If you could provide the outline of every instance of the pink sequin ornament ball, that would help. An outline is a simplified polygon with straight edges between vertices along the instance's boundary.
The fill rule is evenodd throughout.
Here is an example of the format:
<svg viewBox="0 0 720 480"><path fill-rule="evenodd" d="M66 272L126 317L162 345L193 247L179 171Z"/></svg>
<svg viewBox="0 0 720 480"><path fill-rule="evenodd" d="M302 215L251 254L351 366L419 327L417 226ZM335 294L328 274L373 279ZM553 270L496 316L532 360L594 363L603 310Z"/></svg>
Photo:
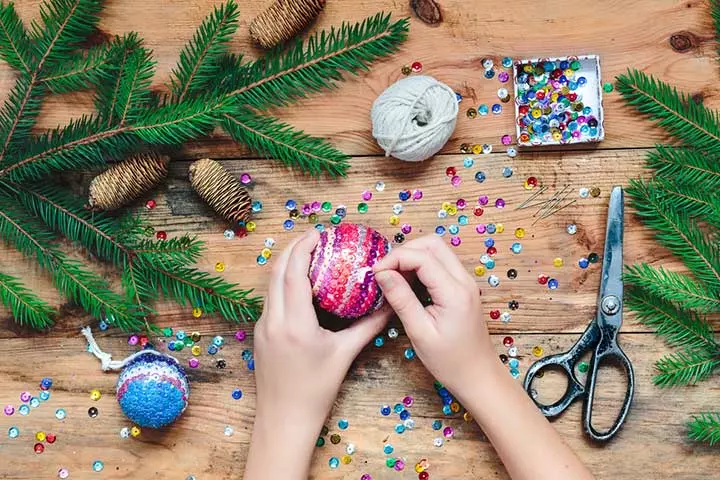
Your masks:
<svg viewBox="0 0 720 480"><path fill-rule="evenodd" d="M314 299L323 310L345 319L356 319L374 311L382 305L383 301L382 293L374 278L372 266L389 252L390 245L387 239L374 229L361 225L343 223L321 231L320 241L313 252L309 273Z"/></svg>

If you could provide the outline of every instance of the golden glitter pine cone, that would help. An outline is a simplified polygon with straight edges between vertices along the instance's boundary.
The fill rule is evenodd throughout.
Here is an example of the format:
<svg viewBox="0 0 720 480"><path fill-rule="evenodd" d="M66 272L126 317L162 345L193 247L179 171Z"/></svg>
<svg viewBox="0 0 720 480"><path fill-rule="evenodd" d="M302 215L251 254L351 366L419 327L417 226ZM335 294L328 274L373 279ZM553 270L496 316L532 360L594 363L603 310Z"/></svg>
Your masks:
<svg viewBox="0 0 720 480"><path fill-rule="evenodd" d="M254 19L250 26L250 34L254 41L264 48L270 49L291 39L312 22L324 8L326 0L275 0L269 7Z"/></svg>
<svg viewBox="0 0 720 480"><path fill-rule="evenodd" d="M189 169L189 176L190 182L194 189L207 204L222 217L233 223L248 221L251 211L251 199L247 191L236 177L229 172L220 164L212 159L206 158L194 162Z"/></svg>
<svg viewBox="0 0 720 480"><path fill-rule="evenodd" d="M168 156L151 153L141 153L133 156L113 165L105 171L94 178L90 183L88 204L90 208L98 210L114 210L129 203L156 186L167 176L169 160Z"/></svg>

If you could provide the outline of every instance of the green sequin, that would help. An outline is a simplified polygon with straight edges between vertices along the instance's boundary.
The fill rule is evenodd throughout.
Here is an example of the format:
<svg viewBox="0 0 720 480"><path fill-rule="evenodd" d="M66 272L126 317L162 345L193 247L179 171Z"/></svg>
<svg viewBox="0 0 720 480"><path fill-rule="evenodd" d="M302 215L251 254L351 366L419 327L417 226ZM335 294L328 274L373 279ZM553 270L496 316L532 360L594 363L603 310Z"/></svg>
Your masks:
<svg viewBox="0 0 720 480"><path fill-rule="evenodd" d="M584 373L588 372L589 368L589 364L586 362L580 362L577 366L577 368L580 373Z"/></svg>
<svg viewBox="0 0 720 480"><path fill-rule="evenodd" d="M358 211L358 212L363 214L367 212L368 210L368 204L363 202L364 203L359 203L357 207Z"/></svg>
<svg viewBox="0 0 720 480"><path fill-rule="evenodd" d="M391 457L386 459L386 465L388 468L392 468L394 467L396 463L396 459Z"/></svg>
<svg viewBox="0 0 720 480"><path fill-rule="evenodd" d="M316 442L316 447L321 447L325 445L325 439L321 437L319 437Z"/></svg>
<svg viewBox="0 0 720 480"><path fill-rule="evenodd" d="M322 211L327 213L328 212L332 209L332 204L329 202L323 202L321 206Z"/></svg>
<svg viewBox="0 0 720 480"><path fill-rule="evenodd" d="M335 214L330 217L330 222L334 225L336 225L340 223L342 219L340 219L342 218L338 215Z"/></svg>
<svg viewBox="0 0 720 480"><path fill-rule="evenodd" d="M597 253L590 253L588 256L588 261L591 263L597 263L599 259L599 257Z"/></svg>
<svg viewBox="0 0 720 480"><path fill-rule="evenodd" d="M163 336L167 337L171 337L173 334L173 329L169 327L166 327L162 329Z"/></svg>
<svg viewBox="0 0 720 480"><path fill-rule="evenodd" d="M614 89L613 83L607 82L603 84L603 91L607 93L609 93L613 91Z"/></svg>

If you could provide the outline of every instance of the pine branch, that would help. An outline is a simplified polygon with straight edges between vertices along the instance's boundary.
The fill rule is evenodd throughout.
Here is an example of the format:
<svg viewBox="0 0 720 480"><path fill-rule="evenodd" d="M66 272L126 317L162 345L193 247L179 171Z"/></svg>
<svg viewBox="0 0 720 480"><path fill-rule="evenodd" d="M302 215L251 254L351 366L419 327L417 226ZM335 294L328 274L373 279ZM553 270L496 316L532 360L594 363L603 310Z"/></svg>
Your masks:
<svg viewBox="0 0 720 480"><path fill-rule="evenodd" d="M51 73L46 74L40 81L52 92L58 94L87 89L100 84L110 66L115 61L112 44L104 43L93 47L86 51L73 54L68 60L54 67Z"/></svg>
<svg viewBox="0 0 720 480"><path fill-rule="evenodd" d="M111 291L104 280L88 270L79 262L68 259L54 245L54 236L48 231L34 218L27 215L14 206L12 197L0 196L0 236L26 256L35 258L42 267L52 273L55 286L70 300L78 304L91 315L96 318L107 317L110 323L115 324L123 330L138 330L145 327L132 305L125 302L122 297Z"/></svg>
<svg viewBox="0 0 720 480"><path fill-rule="evenodd" d="M710 156L703 152L690 148L676 148L658 145L656 149L648 153L647 160L647 167L654 170L656 175L667 179L671 179L676 183L682 185L694 185L716 190L720 187L720 157Z"/></svg>
<svg viewBox="0 0 720 480"><path fill-rule="evenodd" d="M705 283L708 288L714 291L720 290L720 250L718 244L707 239L696 222L683 212L675 210L672 204L664 199L661 192L649 184L636 180L630 180L630 187L626 190L631 198L631 204L644 224L656 231L655 238L675 255L679 256L697 279Z"/></svg>
<svg viewBox="0 0 720 480"><path fill-rule="evenodd" d="M400 45L407 37L409 22L406 18L391 24L389 14L380 13L357 24L344 23L339 27L310 36L305 45L299 40L286 51L274 50L262 58L234 71L228 71L219 76L219 86L226 89L242 103L262 111L272 106L284 106L297 99L306 97L311 93L335 87L342 78L343 73L353 73L368 69L369 64L398 50Z"/></svg>
<svg viewBox="0 0 720 480"><path fill-rule="evenodd" d="M701 413L692 417L692 420L688 423L689 437L694 440L707 443L711 446L720 443L720 413Z"/></svg>
<svg viewBox="0 0 720 480"><path fill-rule="evenodd" d="M237 108L232 115L224 114L222 121L223 127L234 140L247 145L252 149L269 157L278 159L288 166L298 168L313 175L317 175L324 171L334 176L339 175L344 176L349 167L348 156L336 149L323 139L312 137L300 131L296 131L290 126L271 117L264 117L244 108Z"/></svg>
<svg viewBox="0 0 720 480"><path fill-rule="evenodd" d="M29 140L30 134L40 110L45 93L45 89L37 80L37 73L29 77L24 75L19 77L0 111L0 165L4 158L11 156L16 150Z"/></svg>
<svg viewBox="0 0 720 480"><path fill-rule="evenodd" d="M144 290L149 291L160 291L165 296L174 300L181 305L189 305L193 307L199 307L206 313L219 313L227 320L248 322L257 320L262 309L260 297L252 296L252 290L241 290L235 285L196 269L177 265L170 262L154 262L154 263L139 264L140 276L145 283Z"/></svg>
<svg viewBox="0 0 720 480"><path fill-rule="evenodd" d="M653 379L654 384L660 387L671 387L679 385L684 385L693 384L706 379L711 376L716 369L720 366L720 354L703 349L694 349L686 348L685 350L668 355L657 362L656 367L659 372Z"/></svg>
<svg viewBox="0 0 720 480"><path fill-rule="evenodd" d="M664 338L671 346L684 347L720 352L720 345L715 341L713 331L706 319L689 310L678 308L661 296L653 294L642 288L630 286L625 287L625 305L635 312L639 320L644 324L653 328L658 335Z"/></svg>
<svg viewBox="0 0 720 480"><path fill-rule="evenodd" d="M214 79L219 71L219 59L226 53L228 42L237 29L239 13L237 5L233 0L229 0L226 4L214 8L213 13L206 17L192 38L181 51L178 64L172 73L171 83L172 97L172 102L182 102L188 94L198 93L207 82Z"/></svg>
<svg viewBox="0 0 720 480"><path fill-rule="evenodd" d="M656 269L644 263L627 266L624 275L624 281L641 288L656 296L678 304L687 309L705 313L720 312L720 290L713 290L685 275L664 269L660 267Z"/></svg>
<svg viewBox="0 0 720 480"><path fill-rule="evenodd" d="M676 88L636 70L630 70L626 73L617 77L617 88L627 102L652 119L660 126L683 143L711 155L720 154L720 120L717 113L694 101L685 94L678 92Z"/></svg>
<svg viewBox="0 0 720 480"><path fill-rule="evenodd" d="M22 326L27 325L36 330L42 330L48 328L53 325L53 319L55 312L51 306L41 299L33 294L31 290L27 289L18 279L0 272L0 303L9 308L12 315L16 322Z"/></svg>
<svg viewBox="0 0 720 480"><path fill-rule="evenodd" d="M132 248L132 252L142 263L151 264L156 261L160 261L164 264L170 264L182 266L188 266L195 263L200 257L204 249L204 244L196 237L192 237L184 234L183 236L160 241L146 240L136 241Z"/></svg>
<svg viewBox="0 0 720 480"><path fill-rule="evenodd" d="M702 184L683 184L675 181L675 179L669 179L661 177L657 177L650 182L650 188L657 189L659 195L666 201L672 204L674 209L686 213L689 218L693 218L715 228L720 228L720 194L717 193L717 189L711 189Z"/></svg>
<svg viewBox="0 0 720 480"><path fill-rule="evenodd" d="M131 130L128 126L123 127L105 128L100 117L83 117L72 121L66 126L36 137L27 147L21 160L9 162L0 162L0 177L14 182L21 182L40 179L54 172L86 169L92 167L105 165L106 159L118 159L140 146L140 140L131 134Z"/></svg>
<svg viewBox="0 0 720 480"><path fill-rule="evenodd" d="M32 45L21 19L17 15L13 3L9 2L6 6L3 1L0 5L0 58L6 62L13 68L22 72L30 73L32 64L34 60L32 54Z"/></svg>

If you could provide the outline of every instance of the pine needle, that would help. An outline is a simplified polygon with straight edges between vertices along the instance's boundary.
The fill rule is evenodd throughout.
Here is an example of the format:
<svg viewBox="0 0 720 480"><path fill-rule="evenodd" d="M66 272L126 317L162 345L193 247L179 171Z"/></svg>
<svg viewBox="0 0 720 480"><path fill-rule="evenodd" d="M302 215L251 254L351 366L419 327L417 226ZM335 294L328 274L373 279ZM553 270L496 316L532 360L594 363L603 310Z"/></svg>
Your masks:
<svg viewBox="0 0 720 480"><path fill-rule="evenodd" d="M344 176L349 167L348 156L339 151L323 139L312 137L301 131L296 131L290 126L271 117L264 117L244 108L239 108L231 115L226 113L221 124L234 140L247 145L253 150L267 156L281 161L288 166L295 167L312 175L318 175L324 171L334 176L338 175Z"/></svg>
<svg viewBox="0 0 720 480"><path fill-rule="evenodd" d="M0 272L0 303L9 308L12 315L16 322L22 326L26 325L37 330L42 330L52 326L55 313L54 309L24 286L18 279Z"/></svg>
<svg viewBox="0 0 720 480"><path fill-rule="evenodd" d="M625 286L625 305L632 309L642 323L655 329L656 333L667 341L671 346L684 347L720 352L720 345L715 340L712 328L706 319L689 310L679 308L668 301L663 297L652 293L642 288L633 286Z"/></svg>
<svg viewBox="0 0 720 480"><path fill-rule="evenodd" d="M720 186L720 156L711 156L704 152L690 148L676 148L658 145L655 150L648 152L646 166L655 171L655 175L669 179L680 185L693 185L708 189L717 190Z"/></svg>
<svg viewBox="0 0 720 480"><path fill-rule="evenodd" d="M108 74L109 67L115 60L113 56L114 52L110 44L103 43L81 52L73 54L67 61L56 66L51 73L44 75L41 81L51 92L58 94L88 89L98 84L103 76Z"/></svg>
<svg viewBox="0 0 720 480"><path fill-rule="evenodd" d="M654 268L645 263L627 266L624 275L625 282L639 287L660 298L665 299L688 309L704 313L720 312L720 290L713 290L685 275L665 269L661 267Z"/></svg>
<svg viewBox="0 0 720 480"><path fill-rule="evenodd" d="M13 68L25 73L30 73L33 60L32 45L21 19L20 19L15 10L12 2L4 5L4 2L0 4L0 57Z"/></svg>
<svg viewBox="0 0 720 480"><path fill-rule="evenodd" d="M701 413L700 414L693 416L691 421L688 424L688 434L691 439L709 444L711 446L720 443L720 413Z"/></svg>
<svg viewBox="0 0 720 480"><path fill-rule="evenodd" d="M638 70L630 70L625 74L617 77L617 88L627 102L643 114L647 115L659 125L684 144L703 151L712 155L720 154L720 127L717 113L694 101L685 94L679 93L677 89Z"/></svg>

